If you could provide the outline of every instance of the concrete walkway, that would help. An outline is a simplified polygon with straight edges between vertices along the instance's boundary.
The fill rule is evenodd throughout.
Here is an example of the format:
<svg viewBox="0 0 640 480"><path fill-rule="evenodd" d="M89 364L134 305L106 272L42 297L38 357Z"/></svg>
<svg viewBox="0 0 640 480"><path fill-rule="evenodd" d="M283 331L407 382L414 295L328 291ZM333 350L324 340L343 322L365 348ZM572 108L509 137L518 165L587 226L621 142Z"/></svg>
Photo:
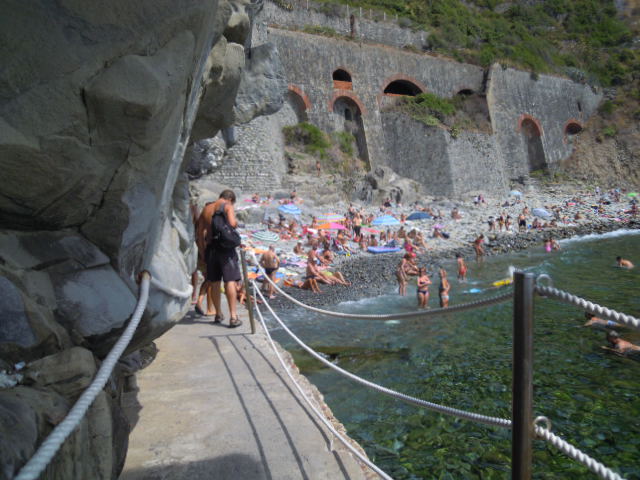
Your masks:
<svg viewBox="0 0 640 480"><path fill-rule="evenodd" d="M128 455L120 480L184 479L249 480L272 479L364 479L363 470L337 440L332 443L336 451L330 451L331 437L304 402L282 368L261 329L251 336L246 310L242 309L243 326L234 329L212 324L207 317L197 317L191 312L185 319L156 341L159 352L155 360L137 375L139 392L128 394L126 409L134 427L131 434Z"/></svg>

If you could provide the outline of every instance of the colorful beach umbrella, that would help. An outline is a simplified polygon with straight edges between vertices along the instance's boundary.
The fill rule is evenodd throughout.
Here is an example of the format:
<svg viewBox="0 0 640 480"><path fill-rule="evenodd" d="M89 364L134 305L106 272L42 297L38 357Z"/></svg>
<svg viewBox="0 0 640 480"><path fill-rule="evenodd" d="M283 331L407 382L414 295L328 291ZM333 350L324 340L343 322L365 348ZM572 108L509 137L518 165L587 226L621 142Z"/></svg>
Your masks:
<svg viewBox="0 0 640 480"><path fill-rule="evenodd" d="M278 211L284 214L298 215L302 213L300 209L300 208L293 204L285 204L278 207Z"/></svg>
<svg viewBox="0 0 640 480"><path fill-rule="evenodd" d="M638 192L631 192L626 195L631 198L636 197L638 196Z"/></svg>
<svg viewBox="0 0 640 480"><path fill-rule="evenodd" d="M319 222L327 223L330 222L341 222L345 220L345 216L335 213L326 213L318 216L317 218Z"/></svg>
<svg viewBox="0 0 640 480"><path fill-rule="evenodd" d="M394 217L390 215L383 215L373 220L372 225L396 225L400 224L400 221Z"/></svg>
<svg viewBox="0 0 640 480"><path fill-rule="evenodd" d="M346 228L341 224L333 222L328 222L330 223L325 223L318 226L317 229L340 230L345 230Z"/></svg>
<svg viewBox="0 0 640 480"><path fill-rule="evenodd" d="M407 218L407 220L416 220L431 219L432 217L431 215L425 212L412 212Z"/></svg>
<svg viewBox="0 0 640 480"><path fill-rule="evenodd" d="M253 232L252 237L258 240L265 242L274 243L280 240L280 239L279 235L275 233L268 230L265 230L261 231Z"/></svg>
<svg viewBox="0 0 640 480"><path fill-rule="evenodd" d="M363 227L360 229L364 232L375 234L381 233L380 232L380 230L375 229L367 227Z"/></svg>

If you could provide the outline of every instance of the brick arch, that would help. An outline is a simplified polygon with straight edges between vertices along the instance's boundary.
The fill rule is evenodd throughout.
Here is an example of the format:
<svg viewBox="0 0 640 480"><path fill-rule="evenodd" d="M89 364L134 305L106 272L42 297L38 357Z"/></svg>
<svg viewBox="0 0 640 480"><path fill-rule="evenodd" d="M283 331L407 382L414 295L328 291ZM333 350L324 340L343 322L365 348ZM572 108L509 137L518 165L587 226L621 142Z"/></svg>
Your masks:
<svg viewBox="0 0 640 480"><path fill-rule="evenodd" d="M331 70L331 74L333 77L333 73L338 70L342 70L349 74L349 75L351 78L351 79L353 83L354 76L351 70L346 67L342 65L338 65L340 66L337 66Z"/></svg>
<svg viewBox="0 0 640 480"><path fill-rule="evenodd" d="M348 90L335 90L333 94L328 103L329 112L333 112L334 105L337 100L342 97L346 97L354 101L360 110L361 114L364 115L366 114L367 110L363 103L359 99L352 91Z"/></svg>
<svg viewBox="0 0 640 480"><path fill-rule="evenodd" d="M527 119L532 121L537 127L540 133L540 137L544 136L544 131L541 124L539 120L531 115L527 114L522 114L519 118L518 120L516 132L520 132L522 128L522 123Z"/></svg>
<svg viewBox="0 0 640 480"><path fill-rule="evenodd" d="M570 119L566 121L563 127L563 143L567 144L568 140L568 138L569 132L568 134L567 130L569 126L570 125L574 124L579 126L581 130L584 130L584 126L582 122L574 118L570 118Z"/></svg>
<svg viewBox="0 0 640 480"><path fill-rule="evenodd" d="M388 77L384 80L380 90L380 96L384 95L384 91L387 86L391 83L398 80L404 80L412 83L418 87L423 93L428 90L426 86L419 80L406 74L402 74L398 73Z"/></svg>
<svg viewBox="0 0 640 480"><path fill-rule="evenodd" d="M293 84L289 84L288 86L288 90L295 94L299 96L304 104L305 110L309 110L312 108L312 104L310 100L303 90L299 87Z"/></svg>

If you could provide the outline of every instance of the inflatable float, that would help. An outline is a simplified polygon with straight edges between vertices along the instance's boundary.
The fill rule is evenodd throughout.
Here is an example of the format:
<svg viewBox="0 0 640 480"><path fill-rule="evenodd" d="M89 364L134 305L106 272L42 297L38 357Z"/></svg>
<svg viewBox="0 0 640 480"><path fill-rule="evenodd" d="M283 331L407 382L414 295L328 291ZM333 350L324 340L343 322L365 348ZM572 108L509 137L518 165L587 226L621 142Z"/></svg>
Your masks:
<svg viewBox="0 0 640 480"><path fill-rule="evenodd" d="M375 247L371 246L367 248L367 251L373 254L391 253L400 251L402 249L398 247L387 247L381 246Z"/></svg>

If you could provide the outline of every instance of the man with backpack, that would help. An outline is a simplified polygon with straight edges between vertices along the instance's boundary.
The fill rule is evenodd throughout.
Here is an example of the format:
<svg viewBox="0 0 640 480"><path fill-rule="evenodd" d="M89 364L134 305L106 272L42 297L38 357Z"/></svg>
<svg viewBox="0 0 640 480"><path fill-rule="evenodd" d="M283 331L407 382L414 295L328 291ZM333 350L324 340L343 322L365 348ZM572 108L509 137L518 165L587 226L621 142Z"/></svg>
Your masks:
<svg viewBox="0 0 640 480"><path fill-rule="evenodd" d="M198 220L196 228L196 242L198 246L199 254L205 257L200 259L205 261L207 266L207 276L206 280L212 283L212 298L216 311L214 323L221 323L225 318L222 314L220 292L221 294L220 282L225 281L225 293L228 303L230 315L230 327L235 328L242 324L237 314L237 301L236 282L240 281L241 277L237 254L235 248L240 245L240 238L236 230L237 222L234 210L236 199L235 193L228 189L222 192L216 201L205 206Z"/></svg>

